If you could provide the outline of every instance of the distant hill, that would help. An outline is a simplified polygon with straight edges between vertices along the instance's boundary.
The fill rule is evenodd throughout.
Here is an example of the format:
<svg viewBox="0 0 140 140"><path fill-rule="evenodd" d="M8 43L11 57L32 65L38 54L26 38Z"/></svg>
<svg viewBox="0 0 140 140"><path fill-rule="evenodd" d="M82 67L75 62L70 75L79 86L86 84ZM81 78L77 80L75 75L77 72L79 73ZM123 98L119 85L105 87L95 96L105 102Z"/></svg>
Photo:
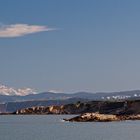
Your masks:
<svg viewBox="0 0 140 140"><path fill-rule="evenodd" d="M103 93L105 92L100 93L96 93L82 92L74 93L70 94L66 93L61 93L45 92L37 94L31 94L23 96L15 95L0 95L0 103L13 102L25 101L42 100L63 100L73 98L78 98L94 100L116 100L120 99L118 100L125 99L139 99L140 97L140 90L134 90L130 91L126 91L116 92Z"/></svg>

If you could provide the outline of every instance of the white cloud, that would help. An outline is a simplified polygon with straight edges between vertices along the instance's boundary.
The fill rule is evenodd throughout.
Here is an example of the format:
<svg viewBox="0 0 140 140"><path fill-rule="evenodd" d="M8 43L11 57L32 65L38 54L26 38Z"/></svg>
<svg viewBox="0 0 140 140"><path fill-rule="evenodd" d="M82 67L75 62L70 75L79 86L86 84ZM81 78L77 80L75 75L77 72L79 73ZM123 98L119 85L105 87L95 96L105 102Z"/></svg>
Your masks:
<svg viewBox="0 0 140 140"><path fill-rule="evenodd" d="M11 25L1 25L0 28L0 38L7 38L18 37L23 36L29 34L37 33L38 32L49 31L56 30L52 28L49 28L46 26L33 25L23 24L13 24Z"/></svg>

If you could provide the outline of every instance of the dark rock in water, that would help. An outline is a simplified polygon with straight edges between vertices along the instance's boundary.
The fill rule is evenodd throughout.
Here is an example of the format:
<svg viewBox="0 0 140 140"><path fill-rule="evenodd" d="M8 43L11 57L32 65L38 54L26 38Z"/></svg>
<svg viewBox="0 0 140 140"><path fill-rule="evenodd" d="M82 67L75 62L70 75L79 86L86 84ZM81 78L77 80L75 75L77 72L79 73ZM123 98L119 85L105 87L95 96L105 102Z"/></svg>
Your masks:
<svg viewBox="0 0 140 140"><path fill-rule="evenodd" d="M73 117L75 118L68 119L64 119L65 121L76 122L106 122L117 121L132 120L140 120L140 114L136 115L115 115L107 114L91 113L87 113L83 114L79 116Z"/></svg>

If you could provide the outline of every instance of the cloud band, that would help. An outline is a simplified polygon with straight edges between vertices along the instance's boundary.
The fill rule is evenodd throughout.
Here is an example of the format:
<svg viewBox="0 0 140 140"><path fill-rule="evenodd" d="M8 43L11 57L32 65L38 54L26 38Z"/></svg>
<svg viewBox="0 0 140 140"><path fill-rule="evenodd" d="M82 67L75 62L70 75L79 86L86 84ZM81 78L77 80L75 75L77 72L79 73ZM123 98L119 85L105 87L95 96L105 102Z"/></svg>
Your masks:
<svg viewBox="0 0 140 140"><path fill-rule="evenodd" d="M13 24L11 25L4 25L0 26L0 38L7 38L18 37L26 35L35 33L40 32L49 31L56 30L52 28L49 28L46 26L33 25L23 24Z"/></svg>

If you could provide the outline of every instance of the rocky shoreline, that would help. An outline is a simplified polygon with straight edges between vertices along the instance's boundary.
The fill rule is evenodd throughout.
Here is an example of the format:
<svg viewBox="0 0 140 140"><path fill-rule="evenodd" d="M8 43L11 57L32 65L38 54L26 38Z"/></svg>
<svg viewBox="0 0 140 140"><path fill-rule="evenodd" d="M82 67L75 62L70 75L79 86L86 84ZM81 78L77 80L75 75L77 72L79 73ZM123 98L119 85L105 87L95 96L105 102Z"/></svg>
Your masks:
<svg viewBox="0 0 140 140"><path fill-rule="evenodd" d="M51 114L56 115L67 115L65 114L74 115L80 115L73 118L68 119L64 119L65 121L76 122L108 122L115 121L134 120L140 120L140 100L135 100L131 101L92 101L81 103L83 102L79 102L72 104L61 105L43 106L37 106L21 109L14 112L10 114L21 115L47 115Z"/></svg>
<svg viewBox="0 0 140 140"><path fill-rule="evenodd" d="M64 121L75 122L107 122L118 121L133 120L140 120L140 114L134 115L115 115L107 114L91 113L84 113L84 114L68 119L64 119Z"/></svg>
<svg viewBox="0 0 140 140"><path fill-rule="evenodd" d="M132 101L93 101L87 102L81 103L83 102L79 102L72 104L60 105L42 106L35 106L27 108L19 109L12 113L14 114L20 115L29 114L79 114L90 113L94 113L98 112L99 114L118 115L116 116L127 115L140 114L140 100L136 100Z"/></svg>

